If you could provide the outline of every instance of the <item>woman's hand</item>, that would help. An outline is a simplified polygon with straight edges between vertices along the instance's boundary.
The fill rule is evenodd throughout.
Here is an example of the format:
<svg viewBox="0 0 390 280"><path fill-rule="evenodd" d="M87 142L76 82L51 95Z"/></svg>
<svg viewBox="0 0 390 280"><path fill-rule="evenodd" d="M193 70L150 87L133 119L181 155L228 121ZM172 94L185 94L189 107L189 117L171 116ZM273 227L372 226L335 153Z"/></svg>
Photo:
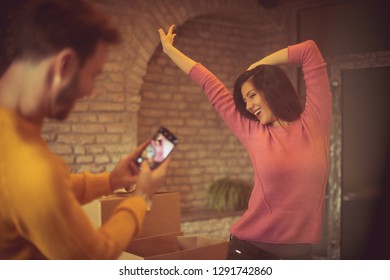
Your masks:
<svg viewBox="0 0 390 280"><path fill-rule="evenodd" d="M176 35L173 31L175 26L173 25L172 24L169 28L167 33L166 34L162 28L161 27L158 31L160 35L160 41L161 41L164 53L167 53L168 48L172 46L173 46L174 39Z"/></svg>
<svg viewBox="0 0 390 280"><path fill-rule="evenodd" d="M191 69L195 66L196 62L189 57L184 54L180 51L174 46L173 45L174 39L176 35L173 31L175 26L171 25L168 30L166 34L162 28L158 30L163 49L163 51L181 70L188 75Z"/></svg>

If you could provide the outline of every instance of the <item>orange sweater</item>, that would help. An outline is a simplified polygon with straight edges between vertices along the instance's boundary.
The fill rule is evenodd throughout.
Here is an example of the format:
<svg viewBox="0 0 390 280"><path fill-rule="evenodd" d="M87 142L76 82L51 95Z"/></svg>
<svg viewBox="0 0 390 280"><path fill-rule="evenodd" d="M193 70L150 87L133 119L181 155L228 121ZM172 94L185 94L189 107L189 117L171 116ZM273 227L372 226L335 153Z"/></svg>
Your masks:
<svg viewBox="0 0 390 280"><path fill-rule="evenodd" d="M46 144L40 135L40 126L29 122L13 113L0 107L0 259L114 259L118 257L133 237L140 230L146 211L146 202L140 197L132 197L125 200L116 208L111 217L101 228L95 229L83 210L81 205L91 201L96 198L110 193L109 180L109 173L94 175L89 173L77 174L68 174L68 168L60 158L49 151Z"/></svg>

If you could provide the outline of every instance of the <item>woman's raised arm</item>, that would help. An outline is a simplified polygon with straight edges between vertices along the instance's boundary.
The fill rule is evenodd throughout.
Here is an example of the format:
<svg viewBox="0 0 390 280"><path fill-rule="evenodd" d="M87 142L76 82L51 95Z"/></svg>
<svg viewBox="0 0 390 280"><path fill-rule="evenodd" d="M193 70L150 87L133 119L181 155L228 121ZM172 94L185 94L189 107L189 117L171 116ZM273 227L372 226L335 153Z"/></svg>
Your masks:
<svg viewBox="0 0 390 280"><path fill-rule="evenodd" d="M184 73L189 74L190 70L194 67L197 62L196 62L184 54L175 47L173 46L173 42L176 35L173 31L175 25L171 25L166 34L162 28L158 30L164 53L168 55L168 56Z"/></svg>

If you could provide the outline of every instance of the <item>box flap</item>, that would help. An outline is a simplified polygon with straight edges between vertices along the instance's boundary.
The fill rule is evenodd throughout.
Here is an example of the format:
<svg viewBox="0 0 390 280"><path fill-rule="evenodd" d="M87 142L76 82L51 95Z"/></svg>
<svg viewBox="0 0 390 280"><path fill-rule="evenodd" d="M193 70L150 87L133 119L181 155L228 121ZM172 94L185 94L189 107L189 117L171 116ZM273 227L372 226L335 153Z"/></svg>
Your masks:
<svg viewBox="0 0 390 280"><path fill-rule="evenodd" d="M169 235L157 236L135 240L130 244L125 253L120 257L123 259L134 259L157 260L222 260L226 258L226 254L229 242L221 239L219 239L201 236L181 236L178 234L171 234Z"/></svg>
<svg viewBox="0 0 390 280"><path fill-rule="evenodd" d="M204 247L220 243L223 243L227 241L225 240L214 238L203 236L178 236L177 239L181 249L183 250Z"/></svg>
<svg viewBox="0 0 390 280"><path fill-rule="evenodd" d="M148 257L152 256L165 254L178 251L181 249L177 241L177 236L182 234L179 232L175 232L177 233L172 233L164 235L142 238L133 240L128 246L125 251L143 257Z"/></svg>
<svg viewBox="0 0 390 280"><path fill-rule="evenodd" d="M180 194L177 192L161 192L154 194L152 202L152 208L150 212L148 212L145 218L141 232L134 239L139 239L145 237L155 236L178 232L181 232L180 217ZM129 197L129 195L125 196L111 196L101 200L101 214L102 224L104 224L110 217L116 206L125 199Z"/></svg>
<svg viewBox="0 0 390 280"><path fill-rule="evenodd" d="M134 254L129 253L124 251L117 259L118 260L144 260L144 258Z"/></svg>

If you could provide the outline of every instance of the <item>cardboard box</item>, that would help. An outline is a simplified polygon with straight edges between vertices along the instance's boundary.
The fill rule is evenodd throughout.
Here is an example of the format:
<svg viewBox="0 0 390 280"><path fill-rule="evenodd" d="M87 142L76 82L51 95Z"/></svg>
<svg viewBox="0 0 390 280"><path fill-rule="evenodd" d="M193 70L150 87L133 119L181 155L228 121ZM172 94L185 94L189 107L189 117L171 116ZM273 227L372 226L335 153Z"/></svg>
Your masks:
<svg viewBox="0 0 390 280"><path fill-rule="evenodd" d="M135 237L136 239L140 238L180 232L180 197L178 192L162 192L160 193L156 193L153 197L152 204L152 208L150 212L148 212L145 218L141 232ZM100 227L105 222L109 219L115 207L125 199L129 197L129 196L112 195L93 202L85 206L84 209L96 227Z"/></svg>
<svg viewBox="0 0 390 280"><path fill-rule="evenodd" d="M228 241L204 236L183 236L181 231L180 220L180 197L178 192L161 192L154 195L152 203L153 205L151 211L147 213L141 232L132 240L119 259L140 260L221 260L225 259L228 246ZM109 197L104 198L84 206L85 211L91 219L95 226L101 226L104 222L108 220L112 212L118 204L129 196L114 195Z"/></svg>
<svg viewBox="0 0 390 280"><path fill-rule="evenodd" d="M135 240L130 243L128 247L119 259L148 260L221 260L225 259L228 248L228 242L225 240L202 236L183 236L175 234L169 234L167 235L158 236Z"/></svg>

